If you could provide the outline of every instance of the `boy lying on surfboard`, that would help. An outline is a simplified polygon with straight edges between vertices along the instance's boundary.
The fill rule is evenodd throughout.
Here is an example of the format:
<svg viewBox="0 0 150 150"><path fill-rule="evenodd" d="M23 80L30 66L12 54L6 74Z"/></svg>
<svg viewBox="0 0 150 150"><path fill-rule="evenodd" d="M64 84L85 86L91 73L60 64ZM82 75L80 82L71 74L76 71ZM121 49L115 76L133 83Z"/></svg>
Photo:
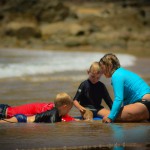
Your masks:
<svg viewBox="0 0 150 150"><path fill-rule="evenodd" d="M55 101L54 99L54 104L52 103L47 104L41 103L41 106L39 102L38 105L34 104L28 104L20 106L16 106L14 109L14 113L12 110L13 110L13 106L9 111L9 106L7 105L1 104L0 111L1 109L1 118L0 123L9 122L31 122L40 123L38 122L52 123L64 121L72 121L76 120L76 119L68 115L67 115L71 109L73 105L73 103L71 97L66 93L61 93L57 94ZM24 108L25 110L22 109Z"/></svg>

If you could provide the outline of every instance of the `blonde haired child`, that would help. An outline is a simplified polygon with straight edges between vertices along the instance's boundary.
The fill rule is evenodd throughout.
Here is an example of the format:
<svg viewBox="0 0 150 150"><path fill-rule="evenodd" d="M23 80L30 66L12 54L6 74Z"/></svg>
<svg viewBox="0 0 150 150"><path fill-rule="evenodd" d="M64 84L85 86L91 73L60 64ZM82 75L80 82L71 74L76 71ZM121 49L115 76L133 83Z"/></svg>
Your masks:
<svg viewBox="0 0 150 150"><path fill-rule="evenodd" d="M93 62L90 67L88 71L87 70L88 75L88 79L82 82L79 87L73 100L75 107L80 111L83 118L83 119L88 120L90 120L97 116L103 116L109 112L107 109L106 109L101 105L102 99L104 100L110 109L111 109L112 105L112 101L107 90L105 86L102 82L99 81L102 75L102 71L100 66L98 62ZM90 116L85 113L89 112L91 115Z"/></svg>
<svg viewBox="0 0 150 150"><path fill-rule="evenodd" d="M69 112L71 109L73 105L72 99L71 98L68 94L63 92L64 93L60 93L56 95L56 99L54 101L55 107L52 109L42 113L31 116L27 116L22 114L18 114L13 117L8 119L4 119L0 120L0 123L13 122L25 122L23 123L33 122L37 123L42 122L49 123L60 122L62 120L62 116L64 116L69 113Z"/></svg>

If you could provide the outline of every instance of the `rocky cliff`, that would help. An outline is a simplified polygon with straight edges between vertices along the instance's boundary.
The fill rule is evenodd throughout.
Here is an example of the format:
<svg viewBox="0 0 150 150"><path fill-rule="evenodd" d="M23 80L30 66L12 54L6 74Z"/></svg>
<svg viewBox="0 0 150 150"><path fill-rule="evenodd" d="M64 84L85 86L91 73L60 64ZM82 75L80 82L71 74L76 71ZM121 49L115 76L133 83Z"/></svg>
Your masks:
<svg viewBox="0 0 150 150"><path fill-rule="evenodd" d="M103 50L116 52L117 51L133 53L146 55L150 56L149 47L150 49L150 2L147 0L118 0L114 1L110 0L104 0L100 1L96 0L94 2L91 0L74 0L70 1L66 0L20 0L0 0L0 41L1 47L19 47L42 48L65 49L72 49L79 50L83 49L88 50L93 50L99 51Z"/></svg>

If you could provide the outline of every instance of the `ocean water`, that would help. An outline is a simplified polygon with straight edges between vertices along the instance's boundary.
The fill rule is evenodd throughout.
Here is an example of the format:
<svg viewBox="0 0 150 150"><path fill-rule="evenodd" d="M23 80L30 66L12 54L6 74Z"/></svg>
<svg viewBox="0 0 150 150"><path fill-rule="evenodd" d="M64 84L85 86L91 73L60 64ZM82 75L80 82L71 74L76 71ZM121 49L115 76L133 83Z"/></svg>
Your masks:
<svg viewBox="0 0 150 150"><path fill-rule="evenodd" d="M73 97L81 81L85 80L87 77L86 71L89 67L93 61L99 61L104 54L105 53L93 52L74 52L52 51L54 50L48 51L38 50L16 49L0 49L0 99L1 103L8 103L11 105L15 105L17 104L42 100L47 101L52 101L56 94L60 92L65 92L69 93ZM117 54L120 60L122 66L133 66L136 60L134 56L129 55ZM109 85L109 81L104 82Z"/></svg>
<svg viewBox="0 0 150 150"><path fill-rule="evenodd" d="M99 61L100 59L104 54L105 53L91 52L72 52L52 51L45 51L39 50L37 51L21 49L1 49L0 52L0 78L17 77L25 76L30 75L36 75L40 74L42 75L49 74L57 72L57 73L61 72L70 71L76 71L87 70L90 65L93 61ZM130 66L134 65L136 58L133 56L125 54L117 54L117 56L120 60L121 65L124 66Z"/></svg>

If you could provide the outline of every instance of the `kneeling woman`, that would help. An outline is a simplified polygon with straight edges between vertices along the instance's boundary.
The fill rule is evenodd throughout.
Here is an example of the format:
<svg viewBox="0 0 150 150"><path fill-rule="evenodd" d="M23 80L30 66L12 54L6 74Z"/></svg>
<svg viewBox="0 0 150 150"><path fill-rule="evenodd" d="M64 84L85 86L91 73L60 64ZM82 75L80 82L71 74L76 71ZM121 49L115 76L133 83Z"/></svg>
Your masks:
<svg viewBox="0 0 150 150"><path fill-rule="evenodd" d="M141 77L134 73L121 67L118 58L113 54L110 53L105 55L100 59L100 65L106 78L111 78L111 83L113 88L114 94L114 100L112 108L109 114L105 116L103 116L103 122L105 122L109 123L114 121L133 122L141 121L150 119L150 88L149 86Z"/></svg>
<svg viewBox="0 0 150 150"><path fill-rule="evenodd" d="M50 123L61 122L62 118L62 116L64 116L69 113L69 112L71 109L73 105L73 102L70 96L66 93L59 93L58 95L57 93L56 99L54 101L55 107L51 110L49 110L45 112L31 116L27 116L22 114L18 114L13 117L8 119L4 119L0 120L0 123L4 123L9 122L14 123L16 122L25 123L29 122L33 123L31 122L39 123L41 122L46 123Z"/></svg>

